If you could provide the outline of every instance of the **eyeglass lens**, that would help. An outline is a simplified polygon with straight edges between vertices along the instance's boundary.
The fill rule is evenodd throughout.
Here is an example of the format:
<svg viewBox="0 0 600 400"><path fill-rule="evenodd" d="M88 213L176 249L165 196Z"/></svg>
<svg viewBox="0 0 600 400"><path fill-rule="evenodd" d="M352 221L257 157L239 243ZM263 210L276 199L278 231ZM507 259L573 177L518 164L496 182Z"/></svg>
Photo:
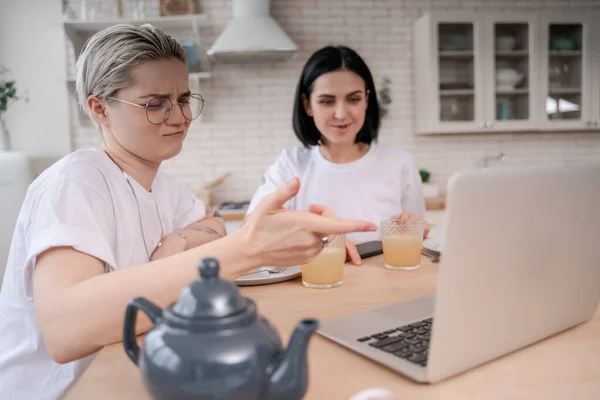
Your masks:
<svg viewBox="0 0 600 400"><path fill-rule="evenodd" d="M156 124L160 124L167 120L173 111L173 103L168 97L154 97L146 104L146 114L149 122ZM182 100L178 103L182 111L184 118L191 121L199 117L203 109L204 104L204 100L200 94L191 94L189 97Z"/></svg>

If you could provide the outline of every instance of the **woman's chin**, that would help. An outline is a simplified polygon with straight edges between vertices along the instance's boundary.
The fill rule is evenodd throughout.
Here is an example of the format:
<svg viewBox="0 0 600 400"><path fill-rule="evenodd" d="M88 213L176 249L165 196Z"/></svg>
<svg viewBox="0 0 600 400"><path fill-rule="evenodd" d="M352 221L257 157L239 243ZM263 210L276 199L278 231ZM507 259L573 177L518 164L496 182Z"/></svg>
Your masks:
<svg viewBox="0 0 600 400"><path fill-rule="evenodd" d="M351 134L343 133L345 134L332 133L334 134L329 134L326 138L328 143L332 145L341 146L348 146L354 144L356 138L356 134L350 133Z"/></svg>
<svg viewBox="0 0 600 400"><path fill-rule="evenodd" d="M174 157L178 155L182 150L182 144L180 144L176 146L170 146L167 148L162 149L163 151L159 154L157 156L157 161L165 161Z"/></svg>

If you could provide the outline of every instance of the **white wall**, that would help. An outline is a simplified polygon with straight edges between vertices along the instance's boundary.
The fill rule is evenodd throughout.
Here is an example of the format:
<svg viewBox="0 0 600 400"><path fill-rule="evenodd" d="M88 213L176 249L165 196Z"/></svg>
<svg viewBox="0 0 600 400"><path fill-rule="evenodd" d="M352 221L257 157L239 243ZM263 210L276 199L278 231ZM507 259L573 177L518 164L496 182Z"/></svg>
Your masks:
<svg viewBox="0 0 600 400"><path fill-rule="evenodd" d="M61 23L62 19L62 5L60 0L0 0L0 63L9 68L19 91L27 91L29 99L28 103L20 102L13 104L6 114L6 123L11 134L12 148L27 151L34 161L59 158L71 151L71 138L69 126L67 89L65 82L65 61L64 36Z"/></svg>
<svg viewBox="0 0 600 400"><path fill-rule="evenodd" d="M62 6L60 0L0 0L0 63L11 70L11 76L17 81L17 88L20 93L26 92L29 99L27 103L21 101L13 104L6 113L6 123L14 150L22 150L29 157L30 171L35 176L51 163L71 151L71 134L69 125L67 87L65 83L65 63L64 36L61 23L62 17ZM18 162L18 154L14 152L7 154L1 154L0 167L2 171L0 205L1 214L0 219L0 283L2 280L3 272L19 209L29 183L27 165Z"/></svg>
<svg viewBox="0 0 600 400"><path fill-rule="evenodd" d="M419 165L432 171L435 180L442 183L456 170L474 165L482 156L505 152L513 165L546 164L567 164L600 160L600 133L505 134L440 137L418 137L413 134L413 92L418 89L413 86L412 24L422 11L430 9L443 10L503 9L508 8L561 10L576 7L584 9L600 8L600 0L272 0L272 10L275 17L301 49L297 59L285 63L238 66L217 65L212 78L203 84L202 93L207 101L203 121L193 124L182 154L165 164L166 170L175 174L183 183L192 188L226 171L234 171L216 195L217 200L247 200L261 182L263 172L284 147L298 145L291 128L291 112L295 86L304 62L313 51L327 44L347 44L355 49L367 60L378 84L385 75L393 80L391 114L383 123L381 143L407 148L414 154ZM231 0L201 0L200 6L213 22L208 43L212 42L231 16ZM98 133L88 130L74 131L74 143L77 148L97 144Z"/></svg>

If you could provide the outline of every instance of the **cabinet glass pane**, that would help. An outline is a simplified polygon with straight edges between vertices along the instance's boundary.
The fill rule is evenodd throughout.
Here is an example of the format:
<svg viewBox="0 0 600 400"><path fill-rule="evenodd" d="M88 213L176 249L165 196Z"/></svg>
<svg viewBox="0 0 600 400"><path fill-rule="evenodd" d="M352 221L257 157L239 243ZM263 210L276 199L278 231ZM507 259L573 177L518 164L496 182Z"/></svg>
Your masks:
<svg viewBox="0 0 600 400"><path fill-rule="evenodd" d="M496 115L496 120L526 120L530 117L529 102L530 80L528 75L529 69L530 46L529 41L529 25L525 23L496 23L494 27L495 67L494 71Z"/></svg>
<svg viewBox="0 0 600 400"><path fill-rule="evenodd" d="M472 23L440 23L438 27L439 77L439 87L440 105L439 116L441 121L474 121L474 67L473 36L474 28Z"/></svg>
<svg viewBox="0 0 600 400"><path fill-rule="evenodd" d="M549 24L548 63L548 94L546 104L546 112L549 119L576 120L581 118L582 60L583 56L582 49L582 36L583 28L582 24Z"/></svg>

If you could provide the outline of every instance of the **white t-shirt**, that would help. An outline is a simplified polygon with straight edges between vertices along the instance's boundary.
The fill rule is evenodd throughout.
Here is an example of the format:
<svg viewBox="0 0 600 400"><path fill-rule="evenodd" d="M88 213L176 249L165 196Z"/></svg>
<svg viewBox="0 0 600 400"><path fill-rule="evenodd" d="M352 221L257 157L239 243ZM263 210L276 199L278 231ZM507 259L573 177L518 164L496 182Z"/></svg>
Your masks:
<svg viewBox="0 0 600 400"><path fill-rule="evenodd" d="M17 221L0 296L0 399L23 400L61 398L92 361L95 355L62 365L53 361L46 350L34 313L33 294L33 274L36 256L53 247L70 246L81 252L91 255L103 261L108 272L149 261L146 249L151 253L163 236L203 218L205 214L205 205L171 177L159 171L149 192L127 175L100 149L87 149L77 151L65 157L46 170L30 185Z"/></svg>
<svg viewBox="0 0 600 400"><path fill-rule="evenodd" d="M301 186L298 195L286 203L285 207L294 210L307 210L310 204L320 204L329 207L341 218L367 220L378 225L378 232L364 232L347 234L347 238L357 243L380 239L380 222L404 211L412 211L423 218L425 209L420 176L411 155L406 151L386 147L373 143L366 154L356 161L343 164L332 163L322 156L317 145L310 148L299 147L285 149L265 174L265 182L256 192L249 206L248 213L252 211L262 197L274 191L277 186L296 176L300 178Z"/></svg>

